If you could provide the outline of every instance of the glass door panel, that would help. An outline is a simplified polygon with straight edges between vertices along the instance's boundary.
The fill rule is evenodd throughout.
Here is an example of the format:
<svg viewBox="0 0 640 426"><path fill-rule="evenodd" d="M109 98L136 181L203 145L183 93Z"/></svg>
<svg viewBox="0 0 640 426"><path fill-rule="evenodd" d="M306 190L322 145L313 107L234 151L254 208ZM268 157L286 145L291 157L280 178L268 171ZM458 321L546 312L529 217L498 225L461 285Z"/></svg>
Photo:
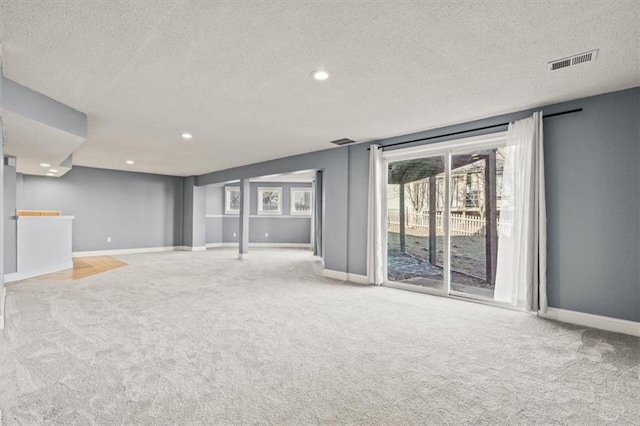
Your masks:
<svg viewBox="0 0 640 426"><path fill-rule="evenodd" d="M450 294L493 300L497 265L498 229L501 224L500 219L502 188L502 178L504 166L504 148L494 148L458 153L451 156L450 195L450 267Z"/></svg>
<svg viewBox="0 0 640 426"><path fill-rule="evenodd" d="M414 285L445 292L447 288L445 284L445 223L444 219L445 209L445 157L441 155L402 161L390 162L388 166L387 203L387 265L388 277L390 281Z"/></svg>

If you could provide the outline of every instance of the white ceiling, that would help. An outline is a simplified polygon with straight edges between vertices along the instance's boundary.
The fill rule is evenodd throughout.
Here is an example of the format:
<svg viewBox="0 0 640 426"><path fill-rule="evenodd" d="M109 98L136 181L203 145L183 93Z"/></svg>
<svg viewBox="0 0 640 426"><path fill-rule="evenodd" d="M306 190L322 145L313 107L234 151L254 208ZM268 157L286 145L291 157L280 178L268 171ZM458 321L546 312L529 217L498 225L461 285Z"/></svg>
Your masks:
<svg viewBox="0 0 640 426"><path fill-rule="evenodd" d="M321 1L235 2L133 1L125 2L0 0L5 76L89 115L89 136L73 155L76 165L180 175L192 175L330 147L329 141L345 137L362 141L422 130L640 85L640 5L639 1L512 2L337 2ZM546 71L548 61L599 48L598 61L553 72ZM332 77L323 83L312 80L311 71L325 67ZM179 137L182 131L192 132L195 138L186 142ZM125 165L127 159L136 160L133 166Z"/></svg>

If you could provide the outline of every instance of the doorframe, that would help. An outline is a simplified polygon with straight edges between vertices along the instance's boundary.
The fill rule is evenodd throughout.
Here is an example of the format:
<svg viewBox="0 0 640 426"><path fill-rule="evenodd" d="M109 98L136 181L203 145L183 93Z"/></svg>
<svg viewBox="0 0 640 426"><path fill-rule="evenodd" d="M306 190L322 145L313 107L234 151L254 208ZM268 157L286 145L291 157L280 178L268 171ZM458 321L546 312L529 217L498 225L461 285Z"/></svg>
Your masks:
<svg viewBox="0 0 640 426"><path fill-rule="evenodd" d="M382 197L383 211L387 214L387 203L388 167L390 162L404 161L428 157L442 156L444 160L445 186L443 220L444 242L443 271L444 289L441 290L388 280L388 232L384 231L382 240L383 246L384 281L383 285L388 287L479 303L506 308L522 310L510 304L489 299L461 293L451 290L451 267L450 234L449 229L450 225L451 169L451 156L474 150L489 149L503 146L507 138L507 132L503 131L484 135L445 141L406 148L401 148L382 152L383 169L385 173L381 175L381 187L384 197Z"/></svg>

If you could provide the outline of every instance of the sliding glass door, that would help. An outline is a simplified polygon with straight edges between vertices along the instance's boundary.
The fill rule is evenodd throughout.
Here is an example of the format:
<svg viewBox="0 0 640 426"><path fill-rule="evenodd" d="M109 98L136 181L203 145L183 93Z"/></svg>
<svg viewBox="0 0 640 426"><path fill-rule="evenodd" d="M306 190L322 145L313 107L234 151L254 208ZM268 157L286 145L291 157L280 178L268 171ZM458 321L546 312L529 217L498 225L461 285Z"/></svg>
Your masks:
<svg viewBox="0 0 640 426"><path fill-rule="evenodd" d="M502 174L504 162L504 147L474 150L451 154L451 191L450 224L451 258L451 278L450 293L487 299L494 299L495 280L497 267L498 233L501 206L502 184Z"/></svg>
<svg viewBox="0 0 640 426"><path fill-rule="evenodd" d="M421 291L487 300L494 300L498 255L499 231L509 231L509 220L501 220L503 205L502 179L505 159L504 134L489 137L468 139L419 148L394 151L384 156L387 167L387 275L389 284L405 288L412 287Z"/></svg>
<svg viewBox="0 0 640 426"><path fill-rule="evenodd" d="M388 163L387 199L387 263L388 279L395 282L420 286L443 292L446 291L444 275L445 267L444 247L445 237L443 216L442 212L445 204L445 156L441 155Z"/></svg>

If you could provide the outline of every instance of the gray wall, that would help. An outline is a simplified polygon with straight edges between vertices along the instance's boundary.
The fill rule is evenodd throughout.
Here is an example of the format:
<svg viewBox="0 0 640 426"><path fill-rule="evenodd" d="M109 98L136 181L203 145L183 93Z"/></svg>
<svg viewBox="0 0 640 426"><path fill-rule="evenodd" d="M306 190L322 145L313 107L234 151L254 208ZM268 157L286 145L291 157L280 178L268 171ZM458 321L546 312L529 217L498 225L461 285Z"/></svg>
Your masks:
<svg viewBox="0 0 640 426"><path fill-rule="evenodd" d="M548 292L549 306L640 322L640 87L628 90L537 108L547 114L582 107L582 112L544 120L548 226ZM198 184L202 185L230 180L305 169L323 169L325 173L325 268L366 275L368 163L368 143L285 158L207 174L199 177ZM516 120L530 115L534 109L379 141L381 145L454 132ZM481 132L467 133L465 137L504 130L500 128ZM436 143L456 137L434 139Z"/></svg>
<svg viewBox="0 0 640 426"><path fill-rule="evenodd" d="M61 178L40 177L24 175L19 185L18 209L35 209L60 210L65 215L75 215L73 226L73 251L83 251L174 246L182 246L182 224L183 178L81 167L76 166ZM107 237L112 237L112 242L107 244Z"/></svg>
<svg viewBox="0 0 640 426"><path fill-rule="evenodd" d="M215 215L218 217L206 217L206 243L223 243L223 218L221 217L224 213L224 188L220 185L208 185L204 187L205 189L205 195L206 215Z"/></svg>
<svg viewBox="0 0 640 426"><path fill-rule="evenodd" d="M291 217L290 212L290 188L311 188L311 183L299 183L283 182L279 183L265 182L251 182L250 187L250 210L249 243L286 243L311 244L311 216L299 216ZM225 243L238 242L238 230L239 224L237 215L225 215L224 187L220 185L206 185L206 194L207 214L219 217L207 217L207 243ZM276 216L257 216L257 195L258 187L277 187L282 188L283 201L282 210L282 215ZM233 188L239 184L227 184Z"/></svg>
<svg viewBox="0 0 640 426"><path fill-rule="evenodd" d="M195 176L184 178L183 183L183 190L182 237L183 245L189 247L205 247L206 222L205 213L206 215L205 204L205 188L195 186Z"/></svg>
<svg viewBox="0 0 640 426"><path fill-rule="evenodd" d="M281 243L310 244L310 219L274 219L250 218L249 235L249 243ZM238 242L238 230L239 228L238 217L223 218L223 234L222 239L224 243ZM232 233L236 233L235 238ZM268 238L264 235L268 233Z"/></svg>
<svg viewBox="0 0 640 426"><path fill-rule="evenodd" d="M545 120L545 159L548 225L548 287L551 306L636 321L640 321L640 198L640 90L636 89L582 100L562 105L559 109L583 107L583 113Z"/></svg>
<svg viewBox="0 0 640 426"><path fill-rule="evenodd" d="M3 173L4 177L3 182L3 190L2 195L4 199L3 207L4 211L3 215L4 229L4 273L7 274L17 272L17 259L16 248L17 238L16 205L16 182L17 178L15 166L8 165L8 158L4 157L5 163Z"/></svg>

